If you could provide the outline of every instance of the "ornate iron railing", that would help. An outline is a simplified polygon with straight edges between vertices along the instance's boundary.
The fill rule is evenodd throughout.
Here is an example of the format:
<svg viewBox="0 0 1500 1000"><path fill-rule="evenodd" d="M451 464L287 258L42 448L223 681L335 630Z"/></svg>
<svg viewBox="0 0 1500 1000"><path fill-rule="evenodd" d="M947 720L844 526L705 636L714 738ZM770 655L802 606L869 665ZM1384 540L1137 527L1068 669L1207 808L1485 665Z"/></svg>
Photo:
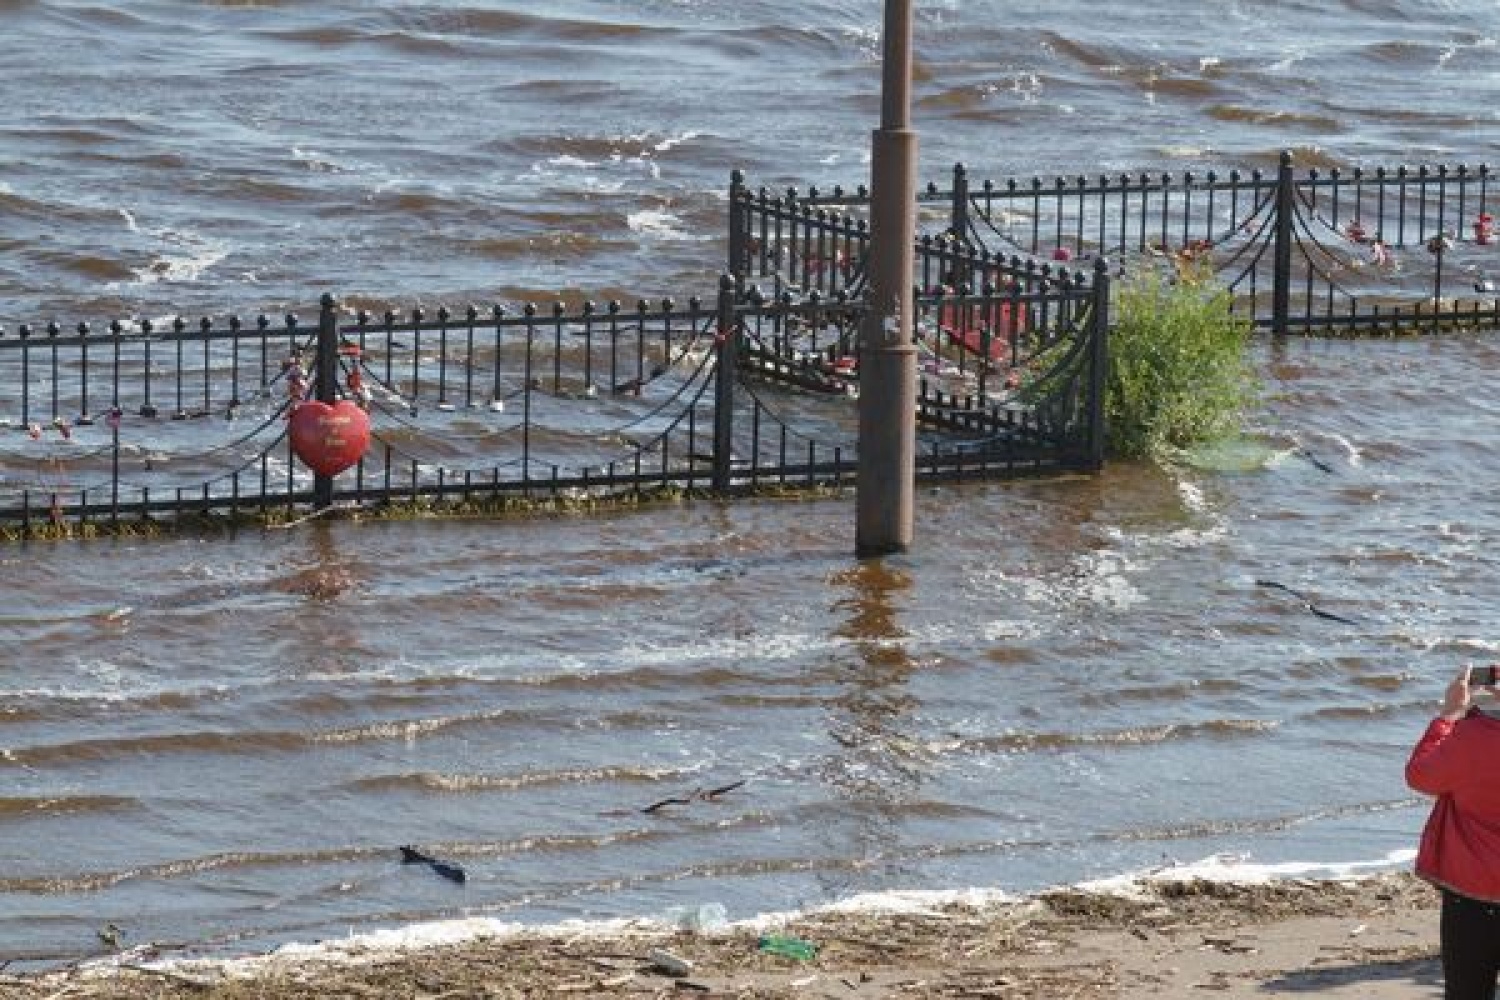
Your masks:
<svg viewBox="0 0 1500 1000"><path fill-rule="evenodd" d="M915 196L925 231L917 256L924 284L942 253L1004 262L1013 280L1024 280L1028 259L1066 265L1104 257L1121 273L1145 267L1211 266L1234 293L1234 308L1270 332L1411 331L1500 326L1500 239L1488 166L1411 166L1296 171L1290 153L1283 153L1276 169L1131 174L975 181L958 165L947 188L930 185ZM775 271L789 284L826 290L824 272L831 260L835 279L859 274L857 263L868 243L868 191L748 192L737 177L731 189L732 218L731 269L757 275Z"/></svg>
<svg viewBox="0 0 1500 1000"><path fill-rule="evenodd" d="M850 294L769 295L726 276L712 300L447 309L347 315L326 295L311 326L296 317L116 322L105 328L23 327L0 340L0 522L26 530L62 523L111 524L198 513L265 518L339 506L462 505L706 490L728 495L770 487L851 483L857 467L858 326L864 303ZM1098 467L1102 460L1102 387L1108 282L1060 273L1022 285L928 295L918 301L917 336L923 354L918 475L931 479ZM311 400L356 400L371 420L371 442L355 466L330 476L313 473L295 454L286 429L294 407Z"/></svg>

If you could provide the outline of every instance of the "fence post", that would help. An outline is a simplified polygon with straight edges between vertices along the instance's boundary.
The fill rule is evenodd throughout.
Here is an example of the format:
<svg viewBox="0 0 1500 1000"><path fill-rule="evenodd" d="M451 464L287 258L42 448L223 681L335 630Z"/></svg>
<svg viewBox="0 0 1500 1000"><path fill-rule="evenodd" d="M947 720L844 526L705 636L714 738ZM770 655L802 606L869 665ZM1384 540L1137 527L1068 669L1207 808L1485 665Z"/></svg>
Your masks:
<svg viewBox="0 0 1500 1000"><path fill-rule="evenodd" d="M336 302L330 292L321 296L316 361L316 400L330 405L337 401L338 341ZM333 506L333 477L315 473L314 482L314 508L320 510Z"/></svg>
<svg viewBox="0 0 1500 1000"><path fill-rule="evenodd" d="M746 196L743 171L736 169L731 172L731 181L729 195L729 230L727 272L736 282L744 282L749 269L748 262Z"/></svg>
<svg viewBox="0 0 1500 1000"><path fill-rule="evenodd" d="M1088 419L1089 460L1094 471L1101 469L1104 465L1106 442L1106 400L1108 376L1111 281L1106 260L1102 256L1095 260L1093 279L1093 301L1091 331Z"/></svg>
<svg viewBox="0 0 1500 1000"><path fill-rule="evenodd" d="M717 330L715 341L714 445L712 483L716 492L727 493L732 485L734 388L737 377L737 364L739 336L735 313L735 277L729 274L721 275L717 306Z"/></svg>
<svg viewBox="0 0 1500 1000"><path fill-rule="evenodd" d="M1291 151L1283 150L1280 155L1275 194L1275 212L1272 305L1272 334L1279 336L1287 335L1289 323L1294 206L1294 183Z"/></svg>
<svg viewBox="0 0 1500 1000"><path fill-rule="evenodd" d="M956 163L953 172L953 185L950 216L950 228L956 238L966 244L969 238L969 184L966 169L962 163Z"/></svg>

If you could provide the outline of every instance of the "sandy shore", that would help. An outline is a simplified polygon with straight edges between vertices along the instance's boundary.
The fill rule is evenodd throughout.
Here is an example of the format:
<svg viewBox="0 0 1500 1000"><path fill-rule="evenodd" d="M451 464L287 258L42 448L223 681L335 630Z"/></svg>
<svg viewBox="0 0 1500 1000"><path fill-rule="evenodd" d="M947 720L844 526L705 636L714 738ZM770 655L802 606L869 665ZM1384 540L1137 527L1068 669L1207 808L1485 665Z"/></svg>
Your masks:
<svg viewBox="0 0 1500 1000"><path fill-rule="evenodd" d="M1306 995L1387 1000L1439 997L1436 893L1407 874L1385 874L1347 882L1292 880L1250 885L1196 880L1154 882L1122 895L1065 889L1018 902L942 906L901 913L824 912L797 917L774 930L817 945L816 957L804 960L766 953L757 946L767 927L735 927L703 934L637 926L605 934L521 933L411 951L340 949L315 958L285 953L240 962L157 964L149 949L116 957L114 965L91 963L37 975L0 975L0 999L83 998L311 998L340 997L467 998L554 997L912 998L933 997L1070 1000L1101 998ZM651 957L662 952L692 965L686 974L672 975Z"/></svg>

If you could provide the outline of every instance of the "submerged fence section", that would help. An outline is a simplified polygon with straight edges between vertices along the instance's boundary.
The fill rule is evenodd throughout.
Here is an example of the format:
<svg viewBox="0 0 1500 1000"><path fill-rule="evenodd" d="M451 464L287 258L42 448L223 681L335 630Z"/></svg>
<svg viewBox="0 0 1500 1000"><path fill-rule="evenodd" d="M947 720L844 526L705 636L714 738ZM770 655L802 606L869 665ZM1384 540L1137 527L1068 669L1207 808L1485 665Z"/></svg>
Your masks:
<svg viewBox="0 0 1500 1000"><path fill-rule="evenodd" d="M770 295L727 276L711 300L621 303L345 314L326 296L311 323L297 317L116 323L104 329L23 326L0 341L0 522L25 528L67 522L116 524L161 515L289 516L298 509L334 506L456 505L615 497L675 490L732 493L852 482L857 466L858 326L864 305L850 295ZM1059 276L1035 288L924 297L917 306L923 367L919 401L919 476L931 479L1098 467L1102 460L1102 385L1107 296L1079 276ZM371 439L356 465L331 477L312 473L294 454L287 423L296 406L311 400L353 400L369 415Z"/></svg>
<svg viewBox="0 0 1500 1000"><path fill-rule="evenodd" d="M1209 266L1234 293L1235 308L1271 333L1388 332L1500 327L1500 242L1491 172L1486 165L1296 171L1290 154L1283 154L1275 171L1154 173L975 181L958 165L946 189L932 184L916 195L924 235L918 243L919 285L1028 281L1038 259L1065 265L1106 257L1118 273ZM732 190L730 270L769 276L792 286L826 291L860 285L868 242L868 191L750 192L736 176ZM946 267L941 260L958 256L990 262L979 277Z"/></svg>
<svg viewBox="0 0 1500 1000"><path fill-rule="evenodd" d="M852 483L858 463L859 338L870 244L867 191L754 191L736 173L729 196L728 269L715 294L699 300L346 314L328 297L308 324L294 316L19 328L0 335L0 526L111 522L196 513L284 517L304 508L506 504L704 490L720 493ZM1500 325L1493 273L1499 252L1487 166L1297 172L1285 153L1273 175L1240 171L974 183L958 166L947 189L917 191L914 336L920 359L917 474L927 480L1099 467L1103 462L1105 376L1111 280L1122 274L1212 267L1233 291L1234 308L1272 332L1422 331ZM356 402L371 434L353 466L314 474L299 456L292 414L308 400Z"/></svg>

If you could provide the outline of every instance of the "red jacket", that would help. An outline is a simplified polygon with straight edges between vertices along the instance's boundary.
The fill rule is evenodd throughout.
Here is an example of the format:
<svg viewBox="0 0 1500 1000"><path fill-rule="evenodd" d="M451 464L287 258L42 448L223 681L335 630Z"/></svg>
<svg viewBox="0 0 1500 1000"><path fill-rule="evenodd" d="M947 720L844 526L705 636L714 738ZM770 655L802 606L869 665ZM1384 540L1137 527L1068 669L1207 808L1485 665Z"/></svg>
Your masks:
<svg viewBox="0 0 1500 1000"><path fill-rule="evenodd" d="M1500 746L1500 720L1473 709L1466 717L1455 722L1439 719L1432 721L1412 752L1406 767L1406 781L1413 790L1438 796L1422 833L1416 864L1416 874L1430 882L1472 898L1500 904Z"/></svg>

